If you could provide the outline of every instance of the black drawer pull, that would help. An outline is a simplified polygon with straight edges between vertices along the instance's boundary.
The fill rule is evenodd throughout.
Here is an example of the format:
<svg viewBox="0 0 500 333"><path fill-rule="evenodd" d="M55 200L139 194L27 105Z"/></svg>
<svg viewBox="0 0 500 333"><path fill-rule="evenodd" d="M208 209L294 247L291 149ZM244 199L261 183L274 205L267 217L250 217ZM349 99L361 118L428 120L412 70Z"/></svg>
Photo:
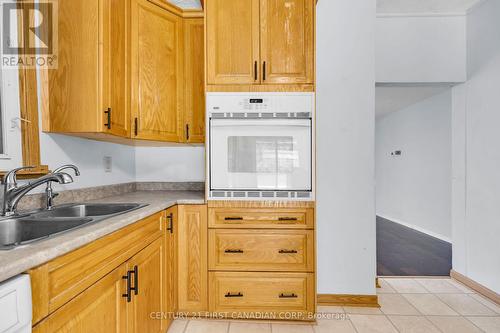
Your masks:
<svg viewBox="0 0 500 333"><path fill-rule="evenodd" d="M298 218L294 217L279 217L279 219L277 220L282 221L298 221Z"/></svg>
<svg viewBox="0 0 500 333"><path fill-rule="evenodd" d="M229 292L225 294L225 297L228 298L243 297L243 294L240 292L239 291L236 295L236 293L231 293Z"/></svg>
<svg viewBox="0 0 500 333"><path fill-rule="evenodd" d="M296 250L279 250L279 253L282 254L296 254L299 252Z"/></svg>
<svg viewBox="0 0 500 333"><path fill-rule="evenodd" d="M243 217L225 217L225 221L238 221L243 220Z"/></svg>
<svg viewBox="0 0 500 333"><path fill-rule="evenodd" d="M131 271L128 271L127 274L128 275L122 276L122 279L127 280L126 287L126 293L122 294L122 298L123 297L127 298L127 302L131 302L131 295L132 297L131 291L132 287L131 286Z"/></svg>
<svg viewBox="0 0 500 333"><path fill-rule="evenodd" d="M226 252L224 253L229 253L233 254L240 253L244 253L244 251L240 249L228 249L224 251Z"/></svg>
<svg viewBox="0 0 500 333"><path fill-rule="evenodd" d="M279 296L279 298L299 298L297 297L299 296L294 293L289 294L281 293Z"/></svg>

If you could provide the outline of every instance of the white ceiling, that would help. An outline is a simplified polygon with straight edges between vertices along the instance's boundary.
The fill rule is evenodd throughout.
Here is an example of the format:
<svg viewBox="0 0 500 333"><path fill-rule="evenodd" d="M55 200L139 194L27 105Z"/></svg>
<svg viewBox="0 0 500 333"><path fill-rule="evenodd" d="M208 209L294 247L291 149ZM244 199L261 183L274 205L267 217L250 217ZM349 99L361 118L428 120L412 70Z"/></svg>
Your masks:
<svg viewBox="0 0 500 333"><path fill-rule="evenodd" d="M167 0L170 2L182 8L189 9L201 9L201 5L200 0Z"/></svg>
<svg viewBox="0 0 500 333"><path fill-rule="evenodd" d="M376 117L378 118L393 112L395 112L427 99L444 91L450 88L450 85L446 84L438 85L428 85L406 86L376 86Z"/></svg>
<svg viewBox="0 0 500 333"><path fill-rule="evenodd" d="M464 12L482 0L377 0L377 13L435 13Z"/></svg>

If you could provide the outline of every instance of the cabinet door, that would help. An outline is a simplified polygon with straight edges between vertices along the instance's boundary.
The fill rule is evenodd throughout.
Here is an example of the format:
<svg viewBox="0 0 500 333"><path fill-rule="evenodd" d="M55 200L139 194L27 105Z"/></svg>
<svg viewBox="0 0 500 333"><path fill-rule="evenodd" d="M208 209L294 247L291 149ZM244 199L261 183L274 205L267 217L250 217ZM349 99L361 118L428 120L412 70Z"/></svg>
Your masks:
<svg viewBox="0 0 500 333"><path fill-rule="evenodd" d="M101 44L103 64L102 69L102 89L103 101L102 120L104 131L108 133L124 137L130 137L129 86L129 71L127 51L127 34L129 23L129 0L101 0L103 3L103 31L102 36L103 40Z"/></svg>
<svg viewBox="0 0 500 333"><path fill-rule="evenodd" d="M161 141L180 142L183 138L182 122L180 110L182 84L182 62L180 49L182 37L182 23L181 18L146 0L132 0L132 39L131 43L132 79L132 113L133 131L132 138Z"/></svg>
<svg viewBox="0 0 500 333"><path fill-rule="evenodd" d="M165 304L166 311L169 316L167 319L167 327L172 320L169 314L177 312L177 237L176 237L178 222L178 214L177 205L166 210L164 214L165 232L165 274L164 285L166 295Z"/></svg>
<svg viewBox="0 0 500 333"><path fill-rule="evenodd" d="M258 69L259 57L259 0L211 0L206 2L207 32L207 67L208 84L252 84L259 81Z"/></svg>
<svg viewBox="0 0 500 333"><path fill-rule="evenodd" d="M261 0L261 56L263 76L261 82L269 84L312 84L314 80L314 26L315 0Z"/></svg>
<svg viewBox="0 0 500 333"><path fill-rule="evenodd" d="M100 64L99 32L101 24L99 17L101 0L72 0L70 1L58 1L58 68L44 71L47 76L49 86L43 97L45 107L48 111L49 115L44 125L44 130L52 132L101 132L103 127L102 117L104 109L101 99L99 88L101 84L99 73Z"/></svg>
<svg viewBox="0 0 500 333"><path fill-rule="evenodd" d="M203 143L205 140L205 98L204 67L204 22L203 18L198 18L194 19L186 19L184 28L185 34L185 46L184 50L185 54L185 114L185 138L188 143Z"/></svg>
<svg viewBox="0 0 500 333"><path fill-rule="evenodd" d="M151 332L165 332L166 322L152 315L155 314L165 315L165 309L164 305L165 295L164 285L165 271L164 247L163 238L159 238L140 252L130 259L127 263L128 270L131 277L130 282L133 289L131 302L127 303L129 326L128 333Z"/></svg>
<svg viewBox="0 0 500 333"><path fill-rule="evenodd" d="M82 333L95 332L124 333L127 331L126 300L122 295L126 292L126 284L123 278L126 274L126 266L122 265L107 275L76 297L34 327L33 332L43 333L62 332Z"/></svg>
<svg viewBox="0 0 500 333"><path fill-rule="evenodd" d="M183 205L178 207L178 225L177 229L178 243L178 311L185 312L206 311L208 294L207 289L207 229L207 207L204 205Z"/></svg>

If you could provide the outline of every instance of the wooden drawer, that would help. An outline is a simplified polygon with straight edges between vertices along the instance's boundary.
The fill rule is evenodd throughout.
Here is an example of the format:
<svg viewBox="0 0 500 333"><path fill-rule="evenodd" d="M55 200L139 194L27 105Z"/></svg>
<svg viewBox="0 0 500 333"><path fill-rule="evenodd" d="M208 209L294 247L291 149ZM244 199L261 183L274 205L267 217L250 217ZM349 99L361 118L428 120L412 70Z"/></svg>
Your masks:
<svg viewBox="0 0 500 333"><path fill-rule="evenodd" d="M209 270L255 271L287 271L314 272L314 232L310 230L254 230L216 229L210 229L209 234Z"/></svg>
<svg viewBox="0 0 500 333"><path fill-rule="evenodd" d="M314 229L314 208L209 208L209 228L271 228L275 229L279 228L292 229Z"/></svg>
<svg viewBox="0 0 500 333"><path fill-rule="evenodd" d="M56 310L113 270L155 240L163 235L161 212L151 216L102 238L29 271L32 280L33 308L34 312L33 323L37 322L44 317Z"/></svg>
<svg viewBox="0 0 500 333"><path fill-rule="evenodd" d="M315 298L314 273L269 273L255 272L251 273L237 272L210 272L210 286L209 303L211 312L226 313L228 317L238 317L252 315L266 314L272 317L268 319L292 319L284 317L294 312L298 317L294 320L308 320L308 314L315 312Z"/></svg>

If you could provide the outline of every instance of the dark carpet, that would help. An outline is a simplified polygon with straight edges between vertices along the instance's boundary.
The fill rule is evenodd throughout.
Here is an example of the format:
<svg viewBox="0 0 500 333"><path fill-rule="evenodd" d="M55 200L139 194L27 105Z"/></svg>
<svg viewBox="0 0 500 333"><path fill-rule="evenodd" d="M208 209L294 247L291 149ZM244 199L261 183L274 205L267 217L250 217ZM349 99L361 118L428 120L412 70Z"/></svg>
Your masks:
<svg viewBox="0 0 500 333"><path fill-rule="evenodd" d="M451 244L423 233L401 225L377 216L377 274L380 276L449 276L452 263L452 251Z"/></svg>

